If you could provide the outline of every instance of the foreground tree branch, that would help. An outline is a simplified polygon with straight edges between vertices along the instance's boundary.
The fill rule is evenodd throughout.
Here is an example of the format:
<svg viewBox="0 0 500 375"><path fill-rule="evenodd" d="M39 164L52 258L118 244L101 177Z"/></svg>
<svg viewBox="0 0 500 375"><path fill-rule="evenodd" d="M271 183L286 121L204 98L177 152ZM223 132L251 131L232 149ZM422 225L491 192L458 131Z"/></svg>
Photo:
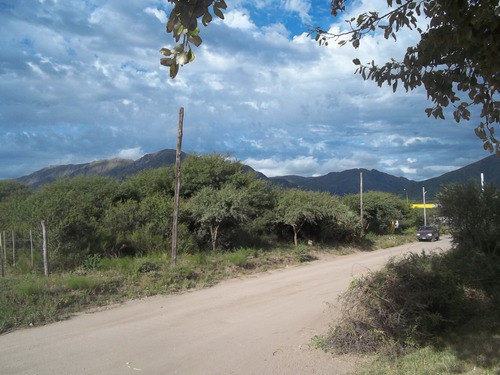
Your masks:
<svg viewBox="0 0 500 375"><path fill-rule="evenodd" d="M500 91L500 13L498 0L386 0L390 10L385 14L369 11L347 20L350 30L336 33L313 26L308 32L321 45L327 46L330 41L335 41L340 45L350 44L358 49L364 36L383 31L384 38L397 40L397 33L404 28L415 29L420 35L420 41L414 46L409 46L402 61L392 60L380 65L372 62L362 62L357 58L352 61L357 67L355 73L361 75L364 80L373 80L379 87L387 83L395 92L399 86L408 91L423 86L432 105L424 110L428 117L445 119L444 107L452 107L454 121L471 120L476 123L475 133L483 142L483 148L500 156L500 141L495 134L495 126L500 120L500 102L498 98ZM170 77L176 77L179 67L192 61L195 57L190 45L199 46L202 42L198 25L199 18L205 27L210 23L214 15L222 19L226 4L224 0L168 0L174 4L166 26L167 33L171 33L178 44L173 49L163 48L159 51L166 57L161 59L161 64L170 67ZM336 17L345 10L346 0L331 0L331 14Z"/></svg>

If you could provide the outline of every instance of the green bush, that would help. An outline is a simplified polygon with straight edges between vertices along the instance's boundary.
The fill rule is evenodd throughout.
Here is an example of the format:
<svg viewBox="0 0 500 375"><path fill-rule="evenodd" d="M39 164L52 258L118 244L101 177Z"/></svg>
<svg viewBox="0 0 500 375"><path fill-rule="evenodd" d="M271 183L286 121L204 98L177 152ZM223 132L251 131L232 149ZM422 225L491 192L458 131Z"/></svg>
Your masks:
<svg viewBox="0 0 500 375"><path fill-rule="evenodd" d="M384 268L354 281L346 292L340 296L342 307L342 321L329 335L324 344L333 351L366 353L382 348L387 344L400 349L419 346L428 343L433 337L446 329L459 324L467 317L466 303L466 295L458 277L442 255L438 254L410 254L399 260L391 259Z"/></svg>
<svg viewBox="0 0 500 375"><path fill-rule="evenodd" d="M89 277L83 276L75 276L68 278L66 281L66 286L71 290L88 290L92 289L95 285L95 283L93 279Z"/></svg>
<svg viewBox="0 0 500 375"><path fill-rule="evenodd" d="M440 215L444 216L446 219L455 243L462 248L475 252L500 255L500 190L493 185L489 185L482 189L480 185L476 183L469 183L464 185L454 184L445 186L442 191L438 196L438 201L440 205Z"/></svg>
<svg viewBox="0 0 500 375"><path fill-rule="evenodd" d="M249 261L249 257L253 255L254 250L243 249L239 249L235 251L230 253L226 254L226 259L231 263L239 267L244 268L248 268L251 266L251 262Z"/></svg>

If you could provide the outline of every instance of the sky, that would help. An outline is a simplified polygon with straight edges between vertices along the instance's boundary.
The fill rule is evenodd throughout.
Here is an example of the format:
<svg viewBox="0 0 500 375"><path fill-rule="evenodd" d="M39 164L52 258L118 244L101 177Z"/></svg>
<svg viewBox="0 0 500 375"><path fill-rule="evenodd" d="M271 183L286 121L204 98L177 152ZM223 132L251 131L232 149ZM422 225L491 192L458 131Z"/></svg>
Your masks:
<svg viewBox="0 0 500 375"><path fill-rule="evenodd" d="M176 79L170 79L168 68L160 65L160 48L175 46L175 40L164 31L171 4L164 0L0 0L0 179L18 178L51 165L78 164L102 159L123 158L136 160L146 154L176 148L179 108L184 107L183 152L199 154L215 153L228 154L270 177L287 175L318 176L355 168L372 169L418 181L438 176L489 156L474 133L475 122L456 123L450 113L445 120L428 119L423 109L431 106L423 89L393 92L390 87L379 87L355 74L354 58L383 64L391 58L400 59L408 47L418 42L418 34L407 29L399 33L397 42L377 34L366 37L358 49L331 42L326 48L307 36L309 24L334 31L347 29L346 19L368 10L386 11L386 1L357 0L349 2L346 12L335 18L330 15L330 0L228 0L224 21L216 19L207 27L201 27L202 46L193 48L195 60L181 68Z"/></svg>

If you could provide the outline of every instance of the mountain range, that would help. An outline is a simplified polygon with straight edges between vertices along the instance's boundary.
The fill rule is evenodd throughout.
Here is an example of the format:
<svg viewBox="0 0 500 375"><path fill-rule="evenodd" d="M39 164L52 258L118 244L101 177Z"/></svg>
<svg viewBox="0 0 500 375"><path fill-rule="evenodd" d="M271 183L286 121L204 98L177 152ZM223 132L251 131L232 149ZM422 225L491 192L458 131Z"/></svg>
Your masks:
<svg viewBox="0 0 500 375"><path fill-rule="evenodd" d="M307 190L324 191L337 195L355 194L360 192L360 178L362 173L363 183L363 191L381 191L395 194L413 201L422 201L424 188L428 202L433 200L443 184L466 182L472 180L480 181L481 172L485 177L485 181L500 187L500 158L492 155L481 160L461 168L427 180L417 182L403 177L398 177L378 171L359 168L338 172L331 172L326 175L315 177L290 176L268 177L257 171L257 177L268 180L271 184L291 188L295 187ZM62 178L71 178L79 176L97 175L124 178L146 169L153 169L175 164L176 150L166 149L155 153L148 154L135 161L126 159L109 159L80 164L61 165L47 167L26 176L21 177L16 180L35 189L43 185ZM183 153L181 159L187 155ZM253 169L245 166L249 170Z"/></svg>

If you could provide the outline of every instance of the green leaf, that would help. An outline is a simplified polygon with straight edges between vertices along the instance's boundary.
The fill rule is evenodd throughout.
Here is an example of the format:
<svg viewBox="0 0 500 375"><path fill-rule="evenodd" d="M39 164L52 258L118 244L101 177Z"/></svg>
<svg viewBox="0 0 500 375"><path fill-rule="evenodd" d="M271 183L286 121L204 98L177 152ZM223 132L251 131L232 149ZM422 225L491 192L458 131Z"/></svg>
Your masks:
<svg viewBox="0 0 500 375"><path fill-rule="evenodd" d="M176 36L180 36L182 33L184 29L183 25L179 23L177 25L176 23L175 29L174 31Z"/></svg>
<svg viewBox="0 0 500 375"><path fill-rule="evenodd" d="M225 1L223 0L219 0L213 5L216 6L218 8L223 9L227 9L227 6Z"/></svg>
<svg viewBox="0 0 500 375"><path fill-rule="evenodd" d="M203 15L202 22L204 26L208 26L208 25L212 20L212 15L208 12L207 12Z"/></svg>
<svg viewBox="0 0 500 375"><path fill-rule="evenodd" d="M359 39L357 39L353 41L352 44L354 48L358 48L360 44L360 43Z"/></svg>
<svg viewBox="0 0 500 375"><path fill-rule="evenodd" d="M223 20L224 18L224 16L221 10L214 5L213 10L215 15L221 19Z"/></svg>
<svg viewBox="0 0 500 375"><path fill-rule="evenodd" d="M197 36L198 35L194 36L188 35L188 40L189 42L194 44L197 48L198 47L201 45L202 41L201 37Z"/></svg>
<svg viewBox="0 0 500 375"><path fill-rule="evenodd" d="M354 58L356 59L353 59L353 63L356 65L361 65L361 63L359 59L358 58Z"/></svg>
<svg viewBox="0 0 500 375"><path fill-rule="evenodd" d="M160 61L161 65L168 66L170 66L175 63L175 59L171 58L161 58Z"/></svg>
<svg viewBox="0 0 500 375"><path fill-rule="evenodd" d="M170 65L170 76L172 79L175 78L179 70L179 65L177 64L174 64Z"/></svg>
<svg viewBox="0 0 500 375"><path fill-rule="evenodd" d="M161 53L166 56L170 56L172 53L169 49L165 48L163 48L160 50L160 54Z"/></svg>

